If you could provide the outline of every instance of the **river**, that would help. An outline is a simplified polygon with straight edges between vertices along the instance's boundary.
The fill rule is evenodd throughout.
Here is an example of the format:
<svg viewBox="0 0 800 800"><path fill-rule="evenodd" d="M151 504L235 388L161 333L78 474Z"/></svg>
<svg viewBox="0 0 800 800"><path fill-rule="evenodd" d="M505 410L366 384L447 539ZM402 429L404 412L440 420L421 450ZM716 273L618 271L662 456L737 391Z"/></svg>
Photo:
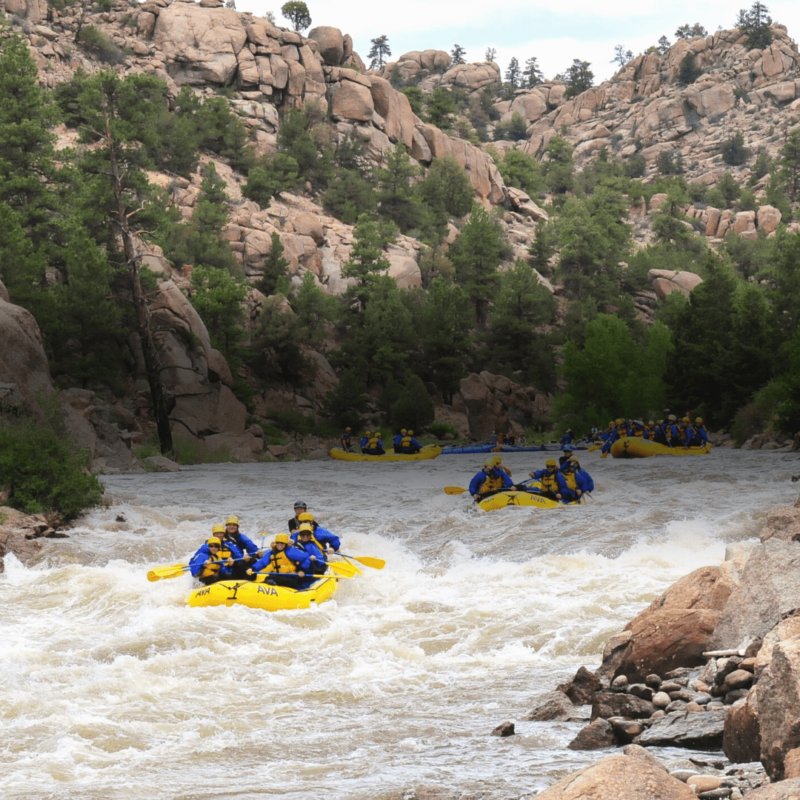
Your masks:
<svg viewBox="0 0 800 800"><path fill-rule="evenodd" d="M604 642L675 580L698 567L722 562L727 544L756 536L768 507L795 501L798 455L718 450L706 457L600 460L599 453L579 453L596 484L594 499L583 506L550 510L511 508L486 514L472 506L468 495L447 496L444 485L466 485L484 460L482 455L445 456L429 462L372 464L329 462L198 466L170 474L106 476L111 505L86 516L66 540L49 541L41 562L27 569L9 555L0 585L3 612L0 787L4 798L142 799L261 798L368 800L421 785L457 789L484 800L527 799L567 774L607 754L565 749L582 724L518 721L540 696L571 676L580 665L597 666ZM253 538L285 530L297 499L343 539L342 552L386 559L386 567L342 583L332 601L307 611L273 613L239 607L189 608L183 602L193 585L190 576L150 583L145 575L152 566L185 561L227 514L239 514L243 531ZM544 465L545 453L506 455L516 479ZM489 735L496 724L516 719L518 735L505 739Z"/></svg>

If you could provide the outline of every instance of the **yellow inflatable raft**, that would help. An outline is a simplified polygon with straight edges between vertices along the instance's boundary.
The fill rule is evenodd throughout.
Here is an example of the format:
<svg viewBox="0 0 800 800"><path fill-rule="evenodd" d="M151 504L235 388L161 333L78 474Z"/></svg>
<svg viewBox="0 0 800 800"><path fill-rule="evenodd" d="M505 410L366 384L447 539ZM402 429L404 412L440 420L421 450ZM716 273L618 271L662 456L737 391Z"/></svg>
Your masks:
<svg viewBox="0 0 800 800"><path fill-rule="evenodd" d="M622 437L611 446L610 453L614 458L642 458L657 455L681 456L704 455L710 453L712 446L686 448L680 447L675 448L652 441L635 437Z"/></svg>
<svg viewBox="0 0 800 800"><path fill-rule="evenodd" d="M437 445L427 445L422 448L420 452L415 454L409 454L395 453L394 450L387 450L384 455L369 455L361 453L348 452L339 447L330 449L330 456L335 459L345 461L369 461L373 462L394 461L415 461L432 459L437 457L442 453L442 448Z"/></svg>
<svg viewBox="0 0 800 800"><path fill-rule="evenodd" d="M319 604L330 599L336 590L338 581L329 577L321 577L306 590L296 590L291 588L271 585L266 583L246 581L222 581L195 589L186 600L187 604L193 607L220 606L231 606L235 604L271 611L306 609L313 603Z"/></svg>
<svg viewBox="0 0 800 800"><path fill-rule="evenodd" d="M566 504L544 496L530 492L517 490L496 493L476 504L486 512L512 506L536 507L542 509L551 509L561 505L575 505L583 503L583 498Z"/></svg>

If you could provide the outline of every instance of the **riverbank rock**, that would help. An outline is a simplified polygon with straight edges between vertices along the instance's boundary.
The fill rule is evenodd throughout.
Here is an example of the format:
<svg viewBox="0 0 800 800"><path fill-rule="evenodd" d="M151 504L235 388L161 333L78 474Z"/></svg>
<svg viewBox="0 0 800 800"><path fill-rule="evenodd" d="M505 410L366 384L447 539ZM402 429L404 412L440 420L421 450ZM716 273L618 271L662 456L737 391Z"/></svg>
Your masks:
<svg viewBox="0 0 800 800"><path fill-rule="evenodd" d="M731 762L747 763L760 760L761 746L760 726L758 712L758 697L755 687L748 694L747 698L734 704L729 711L725 721L722 748L725 754Z"/></svg>
<svg viewBox="0 0 800 800"><path fill-rule="evenodd" d="M696 800L696 795L692 789L669 774L664 766L640 747L630 745L625 748L624 755L612 755L563 779L537 796L537 800L615 800Z"/></svg>
<svg viewBox="0 0 800 800"><path fill-rule="evenodd" d="M761 675L758 685L758 705L761 740L761 761L771 780L780 782L784 777L784 760L788 752L800 746L800 636L774 645L771 662Z"/></svg>
<svg viewBox="0 0 800 800"><path fill-rule="evenodd" d="M772 538L765 542L754 546L743 570L740 580L733 590L722 612L719 624L714 634L710 649L739 648L765 636L780 622L783 615L800 607L800 545Z"/></svg>
<svg viewBox="0 0 800 800"><path fill-rule="evenodd" d="M42 538L64 538L66 534L56 532L42 515L27 515L10 507L0 506L0 573L5 572L4 557L11 552L16 557L24 564L29 564L39 555L43 547Z"/></svg>
<svg viewBox="0 0 800 800"><path fill-rule="evenodd" d="M786 780L767 786L757 789L747 795L748 800L800 800L800 778L793 778L795 779Z"/></svg>
<svg viewBox="0 0 800 800"><path fill-rule="evenodd" d="M727 709L713 709L703 712L686 711L669 714L653 723L638 739L638 743L643 746L680 746L704 750L719 750L722 745Z"/></svg>
<svg viewBox="0 0 800 800"><path fill-rule="evenodd" d="M676 668L695 666L705 663L703 652L708 650L723 607L733 588L733 584L727 572L717 567L703 567L682 578L629 623L621 635L609 641L603 656L603 662L598 672L611 678L621 675L643 681L649 673L664 674Z"/></svg>

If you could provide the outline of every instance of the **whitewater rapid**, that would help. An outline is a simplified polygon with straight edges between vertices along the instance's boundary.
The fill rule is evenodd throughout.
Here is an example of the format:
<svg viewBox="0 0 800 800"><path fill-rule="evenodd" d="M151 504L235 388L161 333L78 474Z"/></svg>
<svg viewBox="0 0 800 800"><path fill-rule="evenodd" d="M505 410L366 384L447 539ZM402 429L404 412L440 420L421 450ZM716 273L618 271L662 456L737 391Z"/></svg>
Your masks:
<svg viewBox="0 0 800 800"><path fill-rule="evenodd" d="M565 749L582 724L519 722L536 700L583 666L597 666L604 642L675 580L698 567L723 561L726 544L757 536L767 508L796 500L797 455L717 450L707 457L600 460L598 453L578 455L596 482L594 501L550 511L517 507L485 514L472 506L468 495L447 496L444 485L466 486L483 461L482 455L443 456L433 461L376 465L335 461L203 466L168 474L107 476L109 506L87 515L65 540L50 541L39 563L27 568L8 555L0 585L3 636L0 651L0 790L4 798L100 799L311 797L364 800L422 785L460 789L493 800L531 797L561 777L607 754ZM186 561L218 521L238 513L243 531L256 541L285 529L295 500L305 500L316 518L343 538L342 552L386 559L386 568L340 584L333 601L311 610L273 613L239 607L189 608L183 602L194 584L190 576L150 583L148 568ZM547 454L529 453L504 457L517 479L543 466ZM489 735L496 724L516 719L517 736L505 739Z"/></svg>

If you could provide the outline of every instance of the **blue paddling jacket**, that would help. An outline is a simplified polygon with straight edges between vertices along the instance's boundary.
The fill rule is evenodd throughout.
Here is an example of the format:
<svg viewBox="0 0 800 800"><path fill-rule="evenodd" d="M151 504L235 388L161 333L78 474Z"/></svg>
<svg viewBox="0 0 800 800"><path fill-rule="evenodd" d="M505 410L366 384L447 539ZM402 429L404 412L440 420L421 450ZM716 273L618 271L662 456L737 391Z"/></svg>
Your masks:
<svg viewBox="0 0 800 800"><path fill-rule="evenodd" d="M469 493L472 495L487 493L505 488L513 488L513 482L510 477L504 470L494 467L487 471L483 469L474 476L469 486ZM492 482L485 492L480 491L488 481Z"/></svg>
<svg viewBox="0 0 800 800"><path fill-rule="evenodd" d="M319 549L323 550L327 547L329 547L338 553L340 546L340 540L338 536L318 524L312 534L311 542L315 544ZM291 540L296 543L298 541L299 529L290 535Z"/></svg>
<svg viewBox="0 0 800 800"><path fill-rule="evenodd" d="M200 576L204 569L206 560L217 561L227 560L228 556L235 560L243 557L242 551L231 542L224 541L221 549L217 553L212 555L206 542L201 546L191 558L189 564L191 574L195 577ZM217 573L223 578L232 576L233 567L225 564L213 565L209 572Z"/></svg>
<svg viewBox="0 0 800 800"><path fill-rule="evenodd" d="M286 559L294 564L296 572L301 571L308 573L312 571L312 563L307 553L303 550L294 545L288 545L283 552ZM258 572L263 570L270 571L283 571L277 568L272 570L271 565L273 559L273 555L276 559L276 565L280 559L279 551L268 550L253 566L253 571Z"/></svg>

